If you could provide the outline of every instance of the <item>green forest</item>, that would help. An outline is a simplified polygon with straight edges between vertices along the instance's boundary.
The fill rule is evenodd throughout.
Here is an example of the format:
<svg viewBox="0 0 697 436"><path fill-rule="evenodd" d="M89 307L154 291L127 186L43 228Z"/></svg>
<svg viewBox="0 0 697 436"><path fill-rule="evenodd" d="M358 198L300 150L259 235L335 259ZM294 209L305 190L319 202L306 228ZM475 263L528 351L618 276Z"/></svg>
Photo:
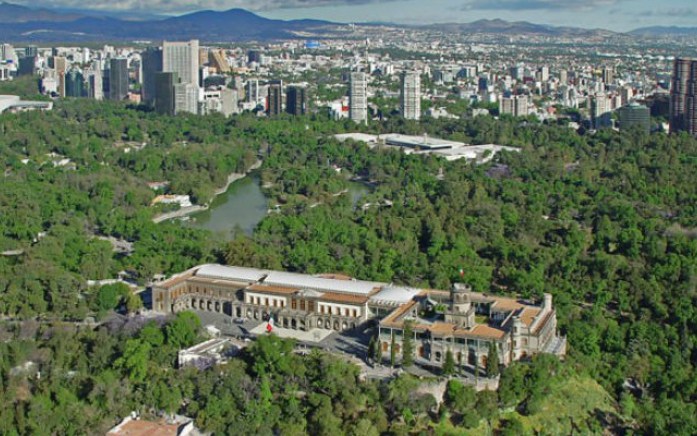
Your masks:
<svg viewBox="0 0 697 436"><path fill-rule="evenodd" d="M179 412L195 418L198 427L219 434L250 432L254 434L482 434L494 428L502 434L563 433L697 434L697 347L697 140L688 136L605 131L583 136L565 127L485 117L417 123L394 119L359 127L319 116L261 119L247 113L230 119L216 116L163 117L141 108L107 102L61 101L51 111L0 115L0 157L6 164L0 194L0 308L3 319L0 358L0 385L2 434L72 434L104 432L133 410ZM172 274L208 261L313 273L340 272L360 278L444 289L463 279L477 290L536 299L546 292L553 294L561 331L569 340L569 354L563 363L544 355L505 369L498 392L476 392L454 381L449 381L443 405L427 394L416 394L422 381L403 375L387 383L360 381L358 368L326 354L293 355L293 344L270 337L254 344L238 359L214 371L175 370L177 348L197 340L197 318L186 313L154 324L111 325L108 321L96 328L76 323L90 317L109 320L108 312L121 304L134 312L138 306L124 289L87 287L87 280L111 279L124 270L145 285L155 274ZM171 193L190 195L195 203L206 204L230 173L247 170L258 159L263 160L261 175L267 195L282 208L262 220L251 237L239 235L229 244L211 233L172 222L152 223L158 211L149 204L157 194L146 183L167 181ZM335 141L332 134L358 130L423 134L477 144L494 143L519 147L519 152L505 152L484 166ZM333 196L354 177L375 187L362 201L371 207L355 207L347 196ZM115 252L106 237L133 244L131 253ZM32 361L41 377L24 367Z"/></svg>

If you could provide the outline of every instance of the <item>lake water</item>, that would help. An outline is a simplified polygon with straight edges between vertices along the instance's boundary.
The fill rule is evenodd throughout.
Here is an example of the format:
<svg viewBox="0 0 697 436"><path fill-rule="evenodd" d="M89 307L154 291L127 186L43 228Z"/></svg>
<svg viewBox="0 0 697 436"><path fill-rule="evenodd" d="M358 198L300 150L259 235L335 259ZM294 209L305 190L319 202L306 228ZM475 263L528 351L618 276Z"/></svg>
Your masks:
<svg viewBox="0 0 697 436"><path fill-rule="evenodd" d="M190 225L199 228L206 229L221 235L225 239L230 241L233 237L233 230L238 227L247 234L251 235L255 227L266 215L268 207L267 200L261 189L259 177L253 174L231 184L226 192L216 197L208 210L192 215Z"/></svg>
<svg viewBox="0 0 697 436"><path fill-rule="evenodd" d="M216 197L209 209L192 215L188 225L198 228L209 230L219 235L225 240L232 240L235 228L239 228L248 235L252 234L257 224L266 216L269 205L262 191L258 175L252 174L231 184L226 192ZM350 182L348 188L354 207L362 197L371 192L370 188L362 183Z"/></svg>

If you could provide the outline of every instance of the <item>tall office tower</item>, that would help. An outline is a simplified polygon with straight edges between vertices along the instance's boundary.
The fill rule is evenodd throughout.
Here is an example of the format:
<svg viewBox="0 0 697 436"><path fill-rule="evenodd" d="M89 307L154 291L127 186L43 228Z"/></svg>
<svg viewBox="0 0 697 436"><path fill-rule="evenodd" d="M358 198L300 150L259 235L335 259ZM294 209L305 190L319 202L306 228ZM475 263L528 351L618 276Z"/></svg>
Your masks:
<svg viewBox="0 0 697 436"><path fill-rule="evenodd" d="M421 116L421 81L419 73L414 71L404 71L401 76L400 110L403 117L410 120L419 120Z"/></svg>
<svg viewBox="0 0 697 436"><path fill-rule="evenodd" d="M568 74L567 70L560 70L559 75L560 82L563 86L564 85L568 84Z"/></svg>
<svg viewBox="0 0 697 436"><path fill-rule="evenodd" d="M199 87L190 83L182 82L174 84L174 114L187 113L192 113L194 114L198 113L198 107Z"/></svg>
<svg viewBox="0 0 697 436"><path fill-rule="evenodd" d="M142 85L141 96L144 103L149 105L153 105L155 100L155 78L156 74L163 71L163 61L162 50L156 47L149 47L141 53L142 65Z"/></svg>
<svg viewBox="0 0 697 436"><path fill-rule="evenodd" d="M367 80L365 72L353 72L350 74L349 93L349 118L355 122L367 124L368 118Z"/></svg>
<svg viewBox="0 0 697 436"><path fill-rule="evenodd" d="M282 102L283 98L282 85L279 83L271 83L268 88L268 97L267 101L268 105L267 110L267 114L270 116L274 116L278 115L282 113Z"/></svg>
<svg viewBox="0 0 697 436"><path fill-rule="evenodd" d="M623 86L620 90L621 106L625 106L629 104L633 98L633 90L631 86Z"/></svg>
<svg viewBox="0 0 697 436"><path fill-rule="evenodd" d="M66 91L66 97L70 97L77 98L84 96L84 78L81 72L75 69L71 69L66 75L65 83Z"/></svg>
<svg viewBox="0 0 697 436"><path fill-rule="evenodd" d="M162 49L163 63L163 72L176 72L181 83L188 83L198 87L199 85L199 43L197 39L185 42L172 42L164 41Z"/></svg>
<svg viewBox="0 0 697 436"><path fill-rule="evenodd" d="M88 81L88 90L87 94L89 98L96 100L103 100L103 85L102 74L101 70L97 67L89 72L87 83Z"/></svg>
<svg viewBox="0 0 697 436"><path fill-rule="evenodd" d="M544 66L540 68L540 77L541 81L545 82L549 80L549 68L550 67Z"/></svg>
<svg viewBox="0 0 697 436"><path fill-rule="evenodd" d="M56 76L58 87L58 95L61 97L65 97L66 94L65 89L65 77L67 70L67 61L65 57L59 56L54 56L52 59L53 68L54 68L56 72Z"/></svg>
<svg viewBox="0 0 697 436"><path fill-rule="evenodd" d="M203 66L208 63L209 55L209 49L204 47L200 48L199 47L198 54L199 58L198 63L199 61L199 67Z"/></svg>
<svg viewBox="0 0 697 436"><path fill-rule="evenodd" d="M501 114L508 114L514 116L526 116L529 114L528 107L528 100L527 96L523 95L519 95L517 96L505 97L500 100L499 110Z"/></svg>
<svg viewBox="0 0 697 436"><path fill-rule="evenodd" d="M38 47L34 45L30 45L26 47L25 48L25 56L28 57L36 57L38 54Z"/></svg>
<svg viewBox="0 0 697 436"><path fill-rule="evenodd" d="M676 58L674 64L670 95L670 128L671 132L685 131L697 137L697 59Z"/></svg>
<svg viewBox="0 0 697 436"><path fill-rule="evenodd" d="M19 59L18 76L31 75L35 74L36 70L36 61L38 59L34 56L26 56Z"/></svg>
<svg viewBox="0 0 697 436"><path fill-rule="evenodd" d="M480 76L478 79L478 91L480 92L484 92L488 91L489 84L489 80L488 77L484 76Z"/></svg>
<svg viewBox="0 0 697 436"><path fill-rule="evenodd" d="M259 83L258 79L249 79L246 83L246 102L251 103L256 103L260 100Z"/></svg>
<svg viewBox="0 0 697 436"><path fill-rule="evenodd" d="M604 94L598 94L591 100L591 115L594 129L598 129L611 127L612 123L611 116L611 99Z"/></svg>
<svg viewBox="0 0 697 436"><path fill-rule="evenodd" d="M637 127L646 133L650 133L650 109L647 107L634 102L622 107L618 111L620 126L620 130L623 131L629 130Z"/></svg>
<svg viewBox="0 0 697 436"><path fill-rule="evenodd" d="M209 59L208 57L209 64L217 70L218 74L228 73L231 71L230 66L226 58L225 52L222 50L211 50L209 53Z"/></svg>
<svg viewBox="0 0 697 436"><path fill-rule="evenodd" d="M167 72L155 73L155 101L154 106L157 113L165 115L174 115L175 111L175 105L174 86L178 81L177 73Z"/></svg>
<svg viewBox="0 0 697 436"><path fill-rule="evenodd" d="M248 63L260 63L261 61L261 52L258 50L249 50L247 53L247 57Z"/></svg>
<svg viewBox="0 0 697 436"><path fill-rule="evenodd" d="M611 67L604 67L602 71L602 78L603 82L607 85L611 84L614 80L614 69Z"/></svg>
<svg viewBox="0 0 697 436"><path fill-rule="evenodd" d="M306 103L307 105L306 96L306 88L299 86L290 86L287 91L286 102L286 112L293 115L297 116L301 115L305 115L307 110Z"/></svg>
<svg viewBox="0 0 697 436"><path fill-rule="evenodd" d="M119 101L124 100L128 95L128 66L127 59L123 58L113 58L110 60L109 79L109 99Z"/></svg>
<svg viewBox="0 0 697 436"><path fill-rule="evenodd" d="M18 63L18 57L15 50L13 46L9 44L0 44L0 60L8 60L14 63Z"/></svg>

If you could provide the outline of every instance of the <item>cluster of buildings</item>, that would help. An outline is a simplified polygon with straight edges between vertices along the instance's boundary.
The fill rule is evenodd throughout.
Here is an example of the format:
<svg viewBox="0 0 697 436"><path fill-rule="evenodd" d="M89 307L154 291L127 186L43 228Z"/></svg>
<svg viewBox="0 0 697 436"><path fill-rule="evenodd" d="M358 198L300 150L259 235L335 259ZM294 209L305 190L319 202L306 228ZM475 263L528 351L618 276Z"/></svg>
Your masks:
<svg viewBox="0 0 697 436"><path fill-rule="evenodd" d="M456 37L447 39L435 34L418 35L380 27L373 29L355 28L354 33L366 32L366 38L337 39L309 44L298 41L281 41L253 48L201 46L198 40L172 42L164 40L160 46L134 48L105 46L100 49L77 47L40 48L32 45L16 49L8 44L0 44L0 80L9 80L23 74L39 74L43 93L53 96L124 100L144 103L165 114L219 112L228 115L247 110L271 116L283 113L302 115L313 109L327 108L333 117L350 119L359 124L395 115L407 119L491 115L534 116L541 120L570 119L570 125L592 129L612 128L652 130L658 126L671 131L685 130L695 132L692 102L694 67L690 59L675 59L650 47L639 52L629 45L624 53L603 53L579 40L573 53L552 50L542 41L529 40L525 45L517 45L515 40L479 43L473 36L464 41ZM375 103L377 96L396 101L394 111L383 113ZM327 99L315 92L321 86L342 91L343 97ZM448 108L460 101L466 102L471 110L467 113L449 113ZM403 50L398 55L391 52L395 46ZM408 51L419 52L413 58Z"/></svg>
<svg viewBox="0 0 697 436"><path fill-rule="evenodd" d="M468 286L457 284L449 291L414 288L385 283L358 280L338 274L310 275L259 269L217 265L202 265L153 285L153 310L164 313L192 310L215 312L238 318L261 322L273 320L276 331L285 329L306 331L346 331L363 328L370 323L377 324L379 343L384 357L388 358L393 346L396 356L401 359L406 323L412 324L406 331L413 335L415 360L424 364L441 366L449 349L461 364L485 367L489 351L496 347L501 364L506 365L515 360L543 352L564 355L566 351L566 339L559 334L551 295L546 294L540 303L473 292Z"/></svg>

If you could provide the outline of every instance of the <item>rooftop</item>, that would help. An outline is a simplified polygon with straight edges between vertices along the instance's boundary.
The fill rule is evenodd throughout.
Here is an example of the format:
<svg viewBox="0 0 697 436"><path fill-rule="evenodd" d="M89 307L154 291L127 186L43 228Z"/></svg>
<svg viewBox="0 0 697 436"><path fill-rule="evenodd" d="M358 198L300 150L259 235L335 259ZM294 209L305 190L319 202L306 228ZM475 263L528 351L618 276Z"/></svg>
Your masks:
<svg viewBox="0 0 697 436"><path fill-rule="evenodd" d="M236 280L250 282L257 282L263 279L270 271L253 268L209 264L201 267L196 271L196 275L198 276L217 279Z"/></svg>
<svg viewBox="0 0 697 436"><path fill-rule="evenodd" d="M379 288L386 285L383 283L354 280L341 280L312 276L301 274L276 271L271 271L264 280L264 284L317 290L322 291L369 295Z"/></svg>

